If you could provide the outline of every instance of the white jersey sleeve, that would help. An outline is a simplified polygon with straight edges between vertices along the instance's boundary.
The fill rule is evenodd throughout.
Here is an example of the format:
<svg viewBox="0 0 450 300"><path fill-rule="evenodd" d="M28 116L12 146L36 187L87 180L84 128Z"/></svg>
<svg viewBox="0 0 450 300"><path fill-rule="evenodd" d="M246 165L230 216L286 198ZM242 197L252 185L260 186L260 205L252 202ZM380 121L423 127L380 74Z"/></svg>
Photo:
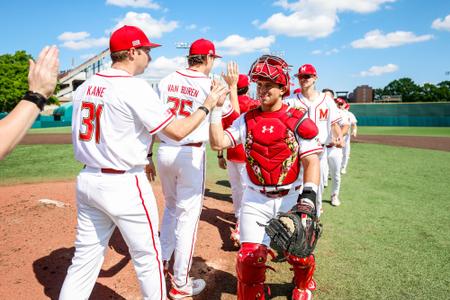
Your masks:
<svg viewBox="0 0 450 300"><path fill-rule="evenodd" d="M348 111L347 111L349 115L351 125L352 124L356 124L357 122L357 120L355 116L352 112Z"/></svg>
<svg viewBox="0 0 450 300"><path fill-rule="evenodd" d="M244 143L246 135L246 128L245 117L246 113L242 113L237 119L233 121L232 125L225 130L224 129L224 134L228 136L232 143L232 148Z"/></svg>

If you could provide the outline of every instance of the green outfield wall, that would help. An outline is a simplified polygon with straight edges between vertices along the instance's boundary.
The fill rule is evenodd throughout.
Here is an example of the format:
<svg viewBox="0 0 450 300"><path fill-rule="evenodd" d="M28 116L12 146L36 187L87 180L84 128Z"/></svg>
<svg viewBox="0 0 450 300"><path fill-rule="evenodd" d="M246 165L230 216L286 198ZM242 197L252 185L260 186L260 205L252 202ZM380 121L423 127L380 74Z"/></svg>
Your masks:
<svg viewBox="0 0 450 300"><path fill-rule="evenodd" d="M450 102L440 102L438 103L375 103L365 104L351 103L350 111L356 116L359 126L422 126L445 127L450 127Z"/></svg>

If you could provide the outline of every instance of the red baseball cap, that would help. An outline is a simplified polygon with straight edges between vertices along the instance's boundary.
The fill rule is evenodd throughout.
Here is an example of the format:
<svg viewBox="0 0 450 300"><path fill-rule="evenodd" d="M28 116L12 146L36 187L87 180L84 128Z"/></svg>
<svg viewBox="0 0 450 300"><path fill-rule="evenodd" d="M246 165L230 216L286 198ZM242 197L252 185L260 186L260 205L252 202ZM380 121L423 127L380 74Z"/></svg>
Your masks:
<svg viewBox="0 0 450 300"><path fill-rule="evenodd" d="M249 80L248 76L243 74L239 74L239 76L237 84L237 88L240 89L246 87L250 86L249 85Z"/></svg>
<svg viewBox="0 0 450 300"><path fill-rule="evenodd" d="M309 64L304 64L298 69L298 73L294 75L297 77L303 75L315 75L316 77L317 73L316 70L313 65Z"/></svg>
<svg viewBox="0 0 450 300"><path fill-rule="evenodd" d="M335 103L340 104L346 104L346 101L343 99L338 97L337 99L336 97L335 101L334 99Z"/></svg>
<svg viewBox="0 0 450 300"><path fill-rule="evenodd" d="M215 51L215 47L213 43L210 41L202 38L197 40L191 44L189 52L189 56L196 55L211 55L217 58L221 58L221 56L217 55Z"/></svg>
<svg viewBox="0 0 450 300"><path fill-rule="evenodd" d="M115 52L124 50L128 50L132 48L148 47L153 48L161 46L161 45L155 43L151 43L143 31L137 27L125 25L113 32L110 38L110 52Z"/></svg>

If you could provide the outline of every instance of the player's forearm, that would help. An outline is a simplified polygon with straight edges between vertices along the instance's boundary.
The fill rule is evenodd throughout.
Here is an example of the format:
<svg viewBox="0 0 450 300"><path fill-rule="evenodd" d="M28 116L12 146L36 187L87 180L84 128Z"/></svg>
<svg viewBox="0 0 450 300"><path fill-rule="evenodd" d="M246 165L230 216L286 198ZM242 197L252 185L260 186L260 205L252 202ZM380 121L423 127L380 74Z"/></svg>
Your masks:
<svg viewBox="0 0 450 300"><path fill-rule="evenodd" d="M200 123L205 119L206 115L204 111L199 109L192 114L188 117L183 119L176 119L163 129L163 133L172 139L179 141L183 139L199 126Z"/></svg>
<svg viewBox="0 0 450 300"><path fill-rule="evenodd" d="M231 86L229 87L230 93L229 92L230 102L234 110L235 111L239 114L240 114L240 110L237 91L237 86Z"/></svg>
<svg viewBox="0 0 450 300"><path fill-rule="evenodd" d="M18 104L11 112L9 115L0 121L0 161L21 141L23 137L36 119L40 111L40 110L34 103L27 101L22 100Z"/></svg>
<svg viewBox="0 0 450 300"><path fill-rule="evenodd" d="M344 125L341 130L342 134L342 136L346 136L348 134L349 130L349 125Z"/></svg>
<svg viewBox="0 0 450 300"><path fill-rule="evenodd" d="M312 154L302 158L302 163L304 170L303 182L306 183L312 183L316 185L319 185L320 181L320 162L319 158L317 154Z"/></svg>
<svg viewBox="0 0 450 300"><path fill-rule="evenodd" d="M224 133L221 123L211 123L210 126L210 144L212 149L217 151L225 149L225 147L223 147Z"/></svg>

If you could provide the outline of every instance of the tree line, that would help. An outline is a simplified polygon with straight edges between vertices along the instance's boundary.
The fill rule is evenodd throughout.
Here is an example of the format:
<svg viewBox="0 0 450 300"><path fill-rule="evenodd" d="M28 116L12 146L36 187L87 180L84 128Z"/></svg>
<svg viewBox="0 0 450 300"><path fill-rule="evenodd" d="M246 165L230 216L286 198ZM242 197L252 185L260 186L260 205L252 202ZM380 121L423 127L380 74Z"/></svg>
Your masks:
<svg viewBox="0 0 450 300"><path fill-rule="evenodd" d="M22 97L28 89L28 78L29 60L33 57L25 52L27 51L20 50L13 54L8 54L0 55L0 112L10 112L22 98ZM59 103L56 97L50 97L50 103Z"/></svg>
<svg viewBox="0 0 450 300"><path fill-rule="evenodd" d="M400 95L402 98L402 102L433 102L450 101L450 81L443 81L435 85L430 83L426 83L421 86L416 84L412 79L408 78L403 78L392 81L386 87L382 88L374 89L374 99L377 100L382 99L383 96L387 96Z"/></svg>

